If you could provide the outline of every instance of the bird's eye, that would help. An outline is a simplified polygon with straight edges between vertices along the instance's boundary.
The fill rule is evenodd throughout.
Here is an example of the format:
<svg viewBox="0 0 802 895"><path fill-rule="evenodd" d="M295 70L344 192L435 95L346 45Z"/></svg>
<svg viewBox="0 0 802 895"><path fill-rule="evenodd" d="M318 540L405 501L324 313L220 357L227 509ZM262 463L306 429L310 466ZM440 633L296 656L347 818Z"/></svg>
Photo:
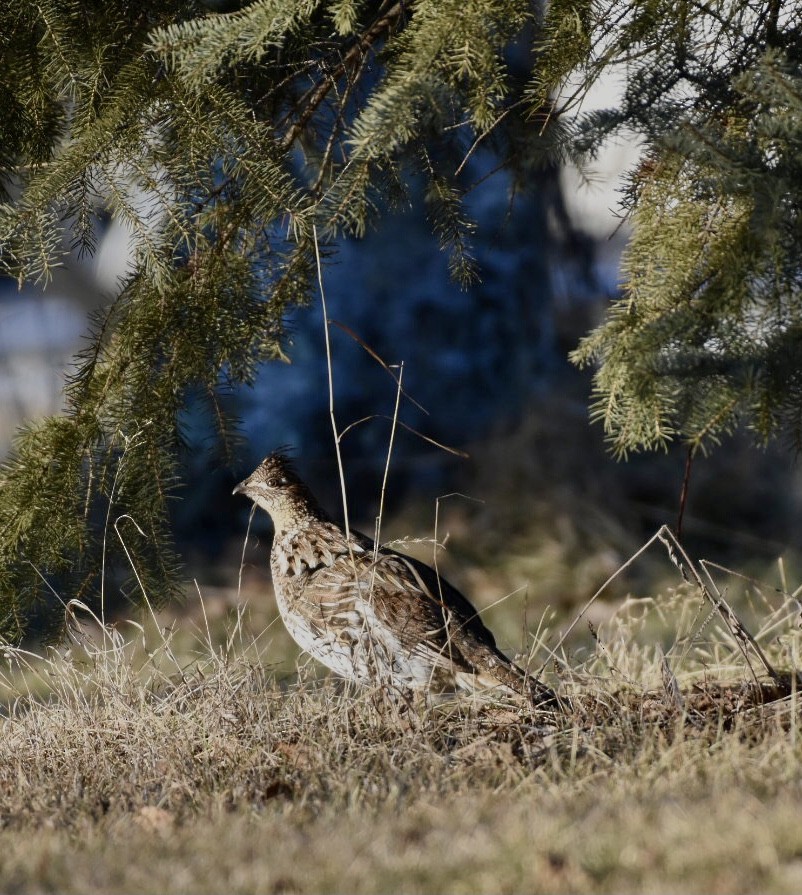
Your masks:
<svg viewBox="0 0 802 895"><path fill-rule="evenodd" d="M274 488L279 485L279 481L277 477L273 476L268 478L266 483L268 487Z"/></svg>

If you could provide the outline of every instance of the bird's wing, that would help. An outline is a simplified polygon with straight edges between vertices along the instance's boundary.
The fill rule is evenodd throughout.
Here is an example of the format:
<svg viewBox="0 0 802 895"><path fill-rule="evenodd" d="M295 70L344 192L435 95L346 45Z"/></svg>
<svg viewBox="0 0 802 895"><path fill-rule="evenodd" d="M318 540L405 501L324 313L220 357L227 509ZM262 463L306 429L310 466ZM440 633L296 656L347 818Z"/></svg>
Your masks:
<svg viewBox="0 0 802 895"><path fill-rule="evenodd" d="M428 615L435 615L441 620L440 636L430 642L430 647L438 650L441 656L447 652L452 659L452 664L459 664L475 673L481 678L483 675L487 684L494 680L519 693L522 690L527 691L534 704L558 704L557 698L552 690L538 680L530 677L498 649L492 632L484 624L476 610L463 594L445 579L438 572L419 560L390 551L383 551L388 559L380 561L396 565L402 563L415 580L424 597L420 602L425 602ZM460 663L453 663L453 657L458 654Z"/></svg>
<svg viewBox="0 0 802 895"><path fill-rule="evenodd" d="M386 548L379 551L375 562L369 566L373 590L373 600L377 611L395 630L403 632L404 641L408 648L419 653L426 653L435 664L456 666L466 670L474 671L503 664L519 672L497 648L493 634L484 624L474 606L452 585L436 571L421 561ZM376 587L377 580L382 587Z"/></svg>
<svg viewBox="0 0 802 895"><path fill-rule="evenodd" d="M424 605L419 610L432 620L437 621L440 626L448 625L450 629L472 637L493 650L497 650L493 634L483 623L478 612L466 597L434 569L417 559L387 548L376 551L374 541L358 531L351 531L352 543L365 553L365 569L369 560L376 554L376 568L391 574L398 582L398 587L416 592Z"/></svg>
<svg viewBox="0 0 802 895"><path fill-rule="evenodd" d="M388 555L402 562L407 568L426 597L435 604L438 612L453 630L457 630L466 636L470 636L494 650L498 649L493 634L484 624L478 612L466 597L433 568L414 558L387 550Z"/></svg>
<svg viewBox="0 0 802 895"><path fill-rule="evenodd" d="M309 570L302 597L307 604L306 615L321 629L335 629L343 625L366 623L383 626L409 657L415 656L432 666L448 667L455 666L468 672L472 667L459 648L461 632L469 618L475 614L468 601L452 588L462 602L455 611L436 597L415 563L405 556L387 551L379 551L374 561L373 542L363 536L352 544L352 550L340 549L330 559ZM493 635L479 622L491 644Z"/></svg>

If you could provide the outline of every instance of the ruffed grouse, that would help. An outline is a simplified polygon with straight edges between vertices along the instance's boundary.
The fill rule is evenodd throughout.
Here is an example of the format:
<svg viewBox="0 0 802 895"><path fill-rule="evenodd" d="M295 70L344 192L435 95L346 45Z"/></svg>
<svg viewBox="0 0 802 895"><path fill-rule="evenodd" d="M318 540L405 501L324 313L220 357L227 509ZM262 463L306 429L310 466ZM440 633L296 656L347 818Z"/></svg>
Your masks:
<svg viewBox="0 0 802 895"><path fill-rule="evenodd" d="M499 651L493 637L467 599L429 566L415 559L375 544L370 538L351 530L350 537L324 512L283 453L270 454L233 492L244 494L272 516L275 532L271 556L271 568L278 607L289 633L305 651L338 674L360 684L384 687L397 694L411 691L480 693L489 690L523 695L534 705L557 704L556 696L545 685L527 675Z"/></svg>

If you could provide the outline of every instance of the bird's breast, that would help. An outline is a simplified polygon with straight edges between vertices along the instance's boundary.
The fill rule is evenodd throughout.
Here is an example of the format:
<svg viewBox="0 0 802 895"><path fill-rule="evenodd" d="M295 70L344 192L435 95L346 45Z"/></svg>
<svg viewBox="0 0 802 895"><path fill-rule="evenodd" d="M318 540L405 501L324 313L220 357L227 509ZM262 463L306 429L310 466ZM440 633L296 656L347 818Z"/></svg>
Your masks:
<svg viewBox="0 0 802 895"><path fill-rule="evenodd" d="M348 544L342 539L337 539L325 528L317 529L304 529L287 531L276 537L271 555L271 564L274 576L286 577L299 576L307 576L319 570L331 567L338 558L350 552ZM362 553L361 548L350 547Z"/></svg>

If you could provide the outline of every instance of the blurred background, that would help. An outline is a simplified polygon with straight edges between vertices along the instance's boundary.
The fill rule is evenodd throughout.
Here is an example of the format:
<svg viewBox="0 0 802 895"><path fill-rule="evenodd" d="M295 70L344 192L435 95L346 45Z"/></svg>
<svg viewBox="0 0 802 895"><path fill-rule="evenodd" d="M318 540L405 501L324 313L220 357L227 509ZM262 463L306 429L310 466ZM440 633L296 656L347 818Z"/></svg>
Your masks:
<svg viewBox="0 0 802 895"><path fill-rule="evenodd" d="M487 178L494 160L478 151L472 159L470 209L478 224L475 246L482 281L464 293L449 279L445 256L439 254L423 209L386 215L379 229L330 253L323 272L331 326L336 417L341 430L354 423L342 443L353 524L373 534L396 399L396 383L364 346L404 375L399 420L422 435L398 427L391 459L382 535L431 562L434 536L447 547L439 561L443 572L485 608L503 643L521 646L521 614L542 615L547 606L566 619L664 523L676 524L686 458L684 447L617 463L606 450L602 429L588 422L592 371L577 371L566 358L581 337L600 320L619 287L619 261L629 233L617 210L620 176L636 160L637 146L609 146L592 171L543 169L527 194L513 196L503 171ZM302 474L332 513L341 506L330 419L322 311L318 303L287 319L289 362L266 365L255 388L225 398L243 422L237 469L222 461L208 419L190 409L184 422L191 447L187 455L187 484L175 506L176 531L190 580L196 578L208 601L225 614L244 595L270 593L265 551L271 528L264 513L254 516L248 550L242 550L251 505L231 495L231 487L271 449L290 445ZM0 280L0 456L10 451L16 427L61 409L63 380L88 328L87 314L111 301L128 261L128 235L120 224L106 220L95 256L70 257L46 292ZM749 574L777 578L780 557L792 591L800 571L797 535L802 517L797 460L783 444L759 450L744 432L693 464L683 530L688 550ZM594 611L598 617L627 593L646 594L677 576L658 546L616 580ZM467 458L437 447L431 440L467 452Z"/></svg>

